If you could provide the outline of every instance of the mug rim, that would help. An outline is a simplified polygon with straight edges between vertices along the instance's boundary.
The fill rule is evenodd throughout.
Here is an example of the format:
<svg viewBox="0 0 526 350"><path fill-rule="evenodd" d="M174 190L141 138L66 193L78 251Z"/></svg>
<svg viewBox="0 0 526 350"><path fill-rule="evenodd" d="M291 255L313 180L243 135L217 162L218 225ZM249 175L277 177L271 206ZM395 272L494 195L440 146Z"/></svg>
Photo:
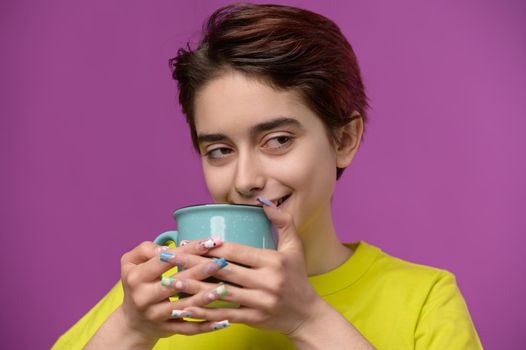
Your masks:
<svg viewBox="0 0 526 350"><path fill-rule="evenodd" d="M206 209L211 208L232 207L236 207L250 209L263 209L261 205L245 204L240 204L218 203L206 203L204 204L196 204L182 207L177 209L173 212L173 217L177 214L181 214L181 212L184 212L190 209L200 209L198 208Z"/></svg>

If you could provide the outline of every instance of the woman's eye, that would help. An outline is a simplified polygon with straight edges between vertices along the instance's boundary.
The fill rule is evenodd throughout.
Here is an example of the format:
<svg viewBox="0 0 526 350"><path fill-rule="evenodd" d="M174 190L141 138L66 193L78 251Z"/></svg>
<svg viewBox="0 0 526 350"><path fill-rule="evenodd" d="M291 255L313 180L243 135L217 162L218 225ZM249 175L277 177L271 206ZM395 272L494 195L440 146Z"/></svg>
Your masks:
<svg viewBox="0 0 526 350"><path fill-rule="evenodd" d="M229 155L228 154L232 153L232 150L229 148L223 147L219 147L221 148L216 148L206 152L205 156L206 156L211 159L220 159L225 157Z"/></svg>
<svg viewBox="0 0 526 350"><path fill-rule="evenodd" d="M292 142L292 138L290 136L282 135L281 136L277 136L270 139L265 143L265 147L267 148L276 149L280 149L288 146Z"/></svg>

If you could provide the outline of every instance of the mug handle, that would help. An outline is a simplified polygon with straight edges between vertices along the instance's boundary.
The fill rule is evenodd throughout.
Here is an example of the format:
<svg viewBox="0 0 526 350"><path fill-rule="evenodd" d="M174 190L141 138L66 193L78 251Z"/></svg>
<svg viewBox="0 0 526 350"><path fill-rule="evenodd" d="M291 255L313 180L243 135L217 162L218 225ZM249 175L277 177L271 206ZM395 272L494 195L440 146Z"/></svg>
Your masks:
<svg viewBox="0 0 526 350"><path fill-rule="evenodd" d="M162 233L153 241L157 244L162 245L171 246L172 244L177 245L178 239L178 231L173 230L175 231L167 231L163 233Z"/></svg>

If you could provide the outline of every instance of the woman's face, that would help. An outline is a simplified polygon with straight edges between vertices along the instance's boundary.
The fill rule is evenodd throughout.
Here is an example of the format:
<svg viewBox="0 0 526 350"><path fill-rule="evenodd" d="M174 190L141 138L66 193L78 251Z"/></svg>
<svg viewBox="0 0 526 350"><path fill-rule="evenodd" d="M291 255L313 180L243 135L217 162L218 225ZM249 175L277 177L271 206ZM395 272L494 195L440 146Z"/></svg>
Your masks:
<svg viewBox="0 0 526 350"><path fill-rule="evenodd" d="M316 220L323 220L322 215L328 215L330 202L336 179L337 154L333 143L329 138L322 122L301 100L297 92L276 90L263 83L233 71L224 74L208 83L198 92L195 103L195 121L205 180L215 203L229 203L257 204L256 197L264 196L291 214L300 233Z"/></svg>

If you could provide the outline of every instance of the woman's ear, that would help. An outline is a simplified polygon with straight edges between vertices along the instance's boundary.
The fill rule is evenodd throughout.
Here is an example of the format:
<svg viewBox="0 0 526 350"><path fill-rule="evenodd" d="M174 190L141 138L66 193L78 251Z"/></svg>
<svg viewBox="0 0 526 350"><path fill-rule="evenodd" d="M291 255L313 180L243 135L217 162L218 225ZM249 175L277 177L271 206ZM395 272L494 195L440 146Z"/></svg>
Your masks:
<svg viewBox="0 0 526 350"><path fill-rule="evenodd" d="M335 136L335 141L336 159L337 161L336 168L345 168L349 166L358 150L360 145L364 129L363 117L357 112L353 112L351 121L336 131Z"/></svg>

